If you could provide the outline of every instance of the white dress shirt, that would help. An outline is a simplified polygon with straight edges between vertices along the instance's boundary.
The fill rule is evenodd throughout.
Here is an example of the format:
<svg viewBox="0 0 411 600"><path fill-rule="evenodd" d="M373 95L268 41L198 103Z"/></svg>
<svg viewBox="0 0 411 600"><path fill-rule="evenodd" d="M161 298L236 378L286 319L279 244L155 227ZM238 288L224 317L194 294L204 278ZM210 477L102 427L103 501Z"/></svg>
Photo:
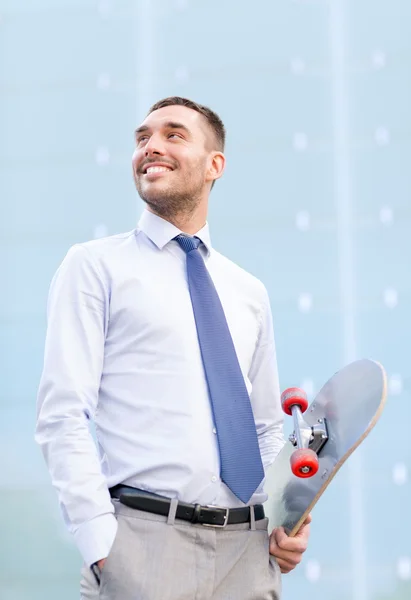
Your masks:
<svg viewBox="0 0 411 600"><path fill-rule="evenodd" d="M136 229L127 233L76 245L71 248L54 276L50 289L44 367L38 393L36 440L41 446L65 520L85 561L89 565L108 555L117 531L117 524L108 489L120 483L191 503L236 507L243 505L220 479L219 452L186 276L186 255L173 238L182 231L145 209ZM201 240L200 248L222 303L252 404L262 459L266 470L283 445L282 418L271 312L267 292L261 282L212 248L207 224L197 235ZM255 504L267 500L262 484L248 503ZM95 426L95 440L89 428L91 419Z"/></svg>

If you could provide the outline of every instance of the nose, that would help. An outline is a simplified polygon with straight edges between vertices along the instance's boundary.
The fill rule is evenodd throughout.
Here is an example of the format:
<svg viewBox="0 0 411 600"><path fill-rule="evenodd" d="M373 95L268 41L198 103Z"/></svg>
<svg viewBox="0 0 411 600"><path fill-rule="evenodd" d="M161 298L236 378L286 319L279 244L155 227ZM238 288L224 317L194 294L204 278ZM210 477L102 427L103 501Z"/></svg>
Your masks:
<svg viewBox="0 0 411 600"><path fill-rule="evenodd" d="M145 156L147 157L160 155L161 156L165 154L164 144L163 143L160 136L153 134L147 142L145 146Z"/></svg>

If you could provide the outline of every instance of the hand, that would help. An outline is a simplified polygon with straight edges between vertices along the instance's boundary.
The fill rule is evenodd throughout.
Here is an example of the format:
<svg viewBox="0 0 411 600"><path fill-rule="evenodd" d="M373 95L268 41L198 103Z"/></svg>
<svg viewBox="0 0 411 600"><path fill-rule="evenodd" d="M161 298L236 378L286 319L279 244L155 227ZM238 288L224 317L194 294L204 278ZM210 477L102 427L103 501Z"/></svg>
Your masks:
<svg viewBox="0 0 411 600"><path fill-rule="evenodd" d="M294 538L287 536L283 527L273 530L270 537L270 554L275 557L282 573L289 573L301 562L303 554L307 548L310 531L311 515L309 515Z"/></svg>
<svg viewBox="0 0 411 600"><path fill-rule="evenodd" d="M106 559L102 559L98 561L97 562L97 566L98 566L100 570L102 570L106 561Z"/></svg>

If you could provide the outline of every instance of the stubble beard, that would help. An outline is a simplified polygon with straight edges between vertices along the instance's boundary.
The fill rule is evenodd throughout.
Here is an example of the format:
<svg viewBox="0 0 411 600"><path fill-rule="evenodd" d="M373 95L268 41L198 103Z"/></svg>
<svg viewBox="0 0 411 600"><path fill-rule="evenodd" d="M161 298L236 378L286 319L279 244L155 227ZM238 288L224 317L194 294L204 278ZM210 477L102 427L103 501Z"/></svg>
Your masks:
<svg viewBox="0 0 411 600"><path fill-rule="evenodd" d="M191 186L191 189L187 189L183 192L175 189L167 189L159 191L157 194L144 192L138 180L136 180L136 186L140 197L154 213L163 218L169 220L177 217L185 219L191 217L200 203L201 198L199 186Z"/></svg>

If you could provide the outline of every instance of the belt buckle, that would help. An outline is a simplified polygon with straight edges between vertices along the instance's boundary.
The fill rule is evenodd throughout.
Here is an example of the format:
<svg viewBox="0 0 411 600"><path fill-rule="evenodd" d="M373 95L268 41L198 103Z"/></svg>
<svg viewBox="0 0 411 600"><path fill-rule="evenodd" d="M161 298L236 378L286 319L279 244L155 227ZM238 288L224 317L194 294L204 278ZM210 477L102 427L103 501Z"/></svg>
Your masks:
<svg viewBox="0 0 411 600"><path fill-rule="evenodd" d="M224 510L225 511L224 520L223 524L217 524L201 523L204 527L223 528L227 526L229 515L230 510L228 507L224 507L215 505L209 505L205 505L209 508Z"/></svg>

